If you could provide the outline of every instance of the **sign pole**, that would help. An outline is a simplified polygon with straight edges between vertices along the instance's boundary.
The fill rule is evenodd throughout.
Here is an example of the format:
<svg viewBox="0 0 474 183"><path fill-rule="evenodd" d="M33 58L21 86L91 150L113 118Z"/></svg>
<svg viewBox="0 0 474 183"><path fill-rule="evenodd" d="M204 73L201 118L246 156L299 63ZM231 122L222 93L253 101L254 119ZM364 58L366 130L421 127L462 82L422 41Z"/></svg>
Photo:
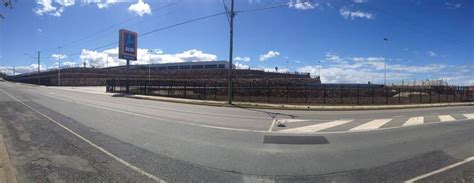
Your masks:
<svg viewBox="0 0 474 183"><path fill-rule="evenodd" d="M128 58L126 64L126 92L127 94L131 93L129 91L129 67L130 63L129 65L130 62Z"/></svg>

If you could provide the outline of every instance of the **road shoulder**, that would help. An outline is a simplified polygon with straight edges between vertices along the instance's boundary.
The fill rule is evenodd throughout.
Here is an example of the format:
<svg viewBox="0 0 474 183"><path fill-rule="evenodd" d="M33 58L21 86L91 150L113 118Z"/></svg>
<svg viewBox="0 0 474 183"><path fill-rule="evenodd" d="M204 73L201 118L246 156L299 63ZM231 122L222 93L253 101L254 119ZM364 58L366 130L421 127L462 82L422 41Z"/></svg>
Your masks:
<svg viewBox="0 0 474 183"><path fill-rule="evenodd" d="M12 165L10 159L6 146L3 139L3 135L0 135L0 182L15 183L17 182L15 170Z"/></svg>

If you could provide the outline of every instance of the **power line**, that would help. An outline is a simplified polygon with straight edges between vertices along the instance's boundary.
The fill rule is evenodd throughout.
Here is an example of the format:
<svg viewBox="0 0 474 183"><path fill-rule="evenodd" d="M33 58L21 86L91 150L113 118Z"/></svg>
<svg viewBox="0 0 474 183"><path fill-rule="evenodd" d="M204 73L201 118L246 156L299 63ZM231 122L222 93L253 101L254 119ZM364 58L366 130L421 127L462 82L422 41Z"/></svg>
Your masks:
<svg viewBox="0 0 474 183"><path fill-rule="evenodd" d="M146 36L147 35L157 32L165 30L179 26L190 23L202 20L213 17L225 14L228 12L220 12L222 13L217 13L201 17L194 19L189 20L175 24L160 28L149 31L138 35L138 37ZM116 40L115 42L106 44L102 46L100 46L89 50L93 50L93 51L108 47L113 45L117 45L118 43ZM72 56L80 54L82 52L75 52L77 53L68 54L68 56Z"/></svg>
<svg viewBox="0 0 474 183"><path fill-rule="evenodd" d="M107 27L96 32L85 36L78 39L65 44L61 45L62 48L65 48L70 46L88 39L96 35L97 35L101 34L113 28L127 23L132 21L133 20L140 18L141 17L136 16L125 20L113 25ZM168 5L162 6L151 10L152 12L156 11L173 6L177 4L177 2L172 2L174 3L169 3ZM57 49L57 47L49 49L45 50L42 50L42 52L48 52Z"/></svg>

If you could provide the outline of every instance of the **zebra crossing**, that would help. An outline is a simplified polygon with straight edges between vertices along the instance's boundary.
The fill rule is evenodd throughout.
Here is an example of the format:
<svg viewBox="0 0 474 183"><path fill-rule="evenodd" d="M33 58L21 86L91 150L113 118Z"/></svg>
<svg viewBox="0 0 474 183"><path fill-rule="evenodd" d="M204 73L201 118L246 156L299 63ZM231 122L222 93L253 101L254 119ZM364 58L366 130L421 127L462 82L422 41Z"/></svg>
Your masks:
<svg viewBox="0 0 474 183"><path fill-rule="evenodd" d="M367 131L387 128L394 127L401 127L419 125L435 122L452 122L457 120L474 119L474 113L469 113L467 114L436 115L421 116L405 117L399 117L380 119L361 120L353 119L342 119L331 121L311 123L311 120L304 120L298 121L306 124L298 125L292 125L296 123L287 124L288 126L281 128L277 128L273 129L273 131L285 133L301 133L324 132L332 132L355 131Z"/></svg>

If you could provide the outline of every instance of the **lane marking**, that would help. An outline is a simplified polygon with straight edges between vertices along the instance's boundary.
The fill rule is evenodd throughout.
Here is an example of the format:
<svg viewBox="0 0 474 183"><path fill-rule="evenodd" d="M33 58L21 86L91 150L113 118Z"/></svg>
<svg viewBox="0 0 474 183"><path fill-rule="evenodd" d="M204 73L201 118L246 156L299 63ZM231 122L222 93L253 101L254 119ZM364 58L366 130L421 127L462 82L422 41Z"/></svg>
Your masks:
<svg viewBox="0 0 474 183"><path fill-rule="evenodd" d="M278 120L282 123L292 123L305 122L310 121L312 120L300 119L280 119L282 120Z"/></svg>
<svg viewBox="0 0 474 183"><path fill-rule="evenodd" d="M354 121L352 120L336 120L334 121L323 123L307 126L283 130L278 131L280 132L291 133L303 133L312 132L316 132L333 127L345 124Z"/></svg>
<svg viewBox="0 0 474 183"><path fill-rule="evenodd" d="M268 132L271 132L272 131L274 127L276 122L278 121L276 120L278 119L274 118L269 128Z"/></svg>
<svg viewBox="0 0 474 183"><path fill-rule="evenodd" d="M416 125L423 124L424 122L424 117L422 116L420 117L412 117L407 120L402 126L407 126Z"/></svg>
<svg viewBox="0 0 474 183"><path fill-rule="evenodd" d="M384 125L385 124L391 121L393 119L389 118L391 119L377 119L370 121L366 123L353 128L348 131L351 131L368 130L377 129Z"/></svg>
<svg viewBox="0 0 474 183"><path fill-rule="evenodd" d="M228 130L235 131L256 132L266 132L268 131L253 130L234 128L205 125L192 123L179 121L174 121L169 119L158 117L150 116L142 114L125 111L106 107L90 104L85 103L76 101L72 101L67 99L65 99L58 97L51 96L43 94L37 93L37 94L60 100L61 100L84 105L101 109L108 110L121 113L137 116L152 119L168 122L172 123L181 124L192 126L198 126L207 128L218 129Z"/></svg>
<svg viewBox="0 0 474 183"><path fill-rule="evenodd" d="M59 126L74 135L88 144L121 163L127 167L151 179L157 182L161 182L165 183L166 181L143 170L131 164L110 152L96 144L72 130L63 125L50 117L42 113L38 110L32 107L20 100L16 98L4 90L0 89L4 93L8 95L11 98L25 106L31 110L39 114L45 118Z"/></svg>
<svg viewBox="0 0 474 183"><path fill-rule="evenodd" d="M439 115L438 118L439 118L441 122L452 121L453 121L457 120L450 115Z"/></svg>
<svg viewBox="0 0 474 183"><path fill-rule="evenodd" d="M448 170L464 164L469 163L469 162L474 160L474 156L472 156L467 158L462 161L446 166L431 172L418 176L408 180L404 181L406 183L413 183L417 181L434 175Z"/></svg>
<svg viewBox="0 0 474 183"><path fill-rule="evenodd" d="M462 114L468 119L474 119L474 113L470 113L472 114Z"/></svg>

